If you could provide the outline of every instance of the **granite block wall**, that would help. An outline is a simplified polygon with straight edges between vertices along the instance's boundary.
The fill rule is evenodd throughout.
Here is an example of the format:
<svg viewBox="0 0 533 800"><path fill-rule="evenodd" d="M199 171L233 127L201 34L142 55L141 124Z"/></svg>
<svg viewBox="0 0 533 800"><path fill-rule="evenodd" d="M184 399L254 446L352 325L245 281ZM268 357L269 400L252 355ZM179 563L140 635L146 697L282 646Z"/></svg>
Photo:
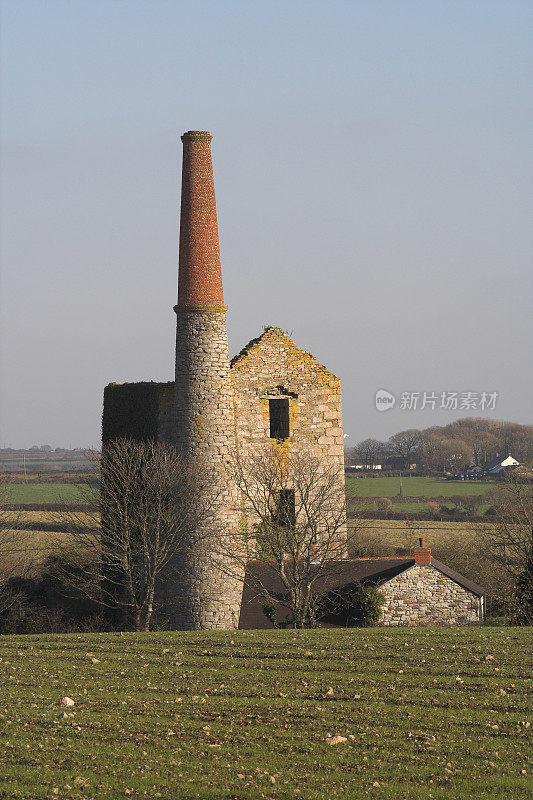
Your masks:
<svg viewBox="0 0 533 800"><path fill-rule="evenodd" d="M280 444L288 450L299 448L317 457L324 468L337 470L339 495L344 499L345 481L340 379L319 363L313 356L299 348L281 328L270 327L232 360L231 369L235 416L235 426L240 459L244 466L258 449L276 441L270 438L269 400L287 398L289 405L289 437Z"/></svg>
<svg viewBox="0 0 533 800"><path fill-rule="evenodd" d="M238 491L230 478L235 449L235 440L232 389L230 380L225 311L181 313L178 309L176 344L176 378L174 386L174 411L170 421L173 427L172 442L200 469L212 479L211 490L206 500L211 509L211 518L198 530L190 531L190 546L181 558L180 579L165 589L166 609L172 627L182 629L235 628L238 623L243 582L235 574L237 565L224 555L232 549L230 542L232 533L237 531L240 516ZM165 423L170 420L167 413Z"/></svg>
<svg viewBox="0 0 533 800"><path fill-rule="evenodd" d="M379 587L379 591L386 595L382 615L382 624L389 626L404 625L454 625L479 624L483 622L482 599L446 576L430 564L415 564L414 566Z"/></svg>

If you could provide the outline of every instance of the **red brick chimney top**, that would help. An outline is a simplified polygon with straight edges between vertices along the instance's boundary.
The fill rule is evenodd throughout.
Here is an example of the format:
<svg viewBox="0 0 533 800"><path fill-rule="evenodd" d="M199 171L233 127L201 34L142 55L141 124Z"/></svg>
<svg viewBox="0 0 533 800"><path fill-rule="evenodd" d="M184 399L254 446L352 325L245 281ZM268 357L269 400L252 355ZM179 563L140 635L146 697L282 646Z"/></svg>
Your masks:
<svg viewBox="0 0 533 800"><path fill-rule="evenodd" d="M431 564L431 552L430 548L425 548L425 538L420 536L419 541L419 546L414 548L414 555L415 563L422 564Z"/></svg>
<svg viewBox="0 0 533 800"><path fill-rule="evenodd" d="M183 154L178 286L178 301L175 311L225 311L223 295L216 208L210 145L212 137L208 131L188 131L182 135Z"/></svg>

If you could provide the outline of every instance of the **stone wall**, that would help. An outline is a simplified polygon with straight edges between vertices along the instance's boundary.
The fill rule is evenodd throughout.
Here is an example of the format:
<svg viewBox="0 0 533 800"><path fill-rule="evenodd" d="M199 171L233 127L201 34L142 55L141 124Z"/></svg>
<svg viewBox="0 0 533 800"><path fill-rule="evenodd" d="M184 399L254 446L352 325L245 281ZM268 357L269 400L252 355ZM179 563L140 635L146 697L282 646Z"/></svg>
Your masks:
<svg viewBox="0 0 533 800"><path fill-rule="evenodd" d="M129 384L108 389L104 417L108 428L123 435L135 435L136 429L131 420L139 420L139 438L157 437L175 445L216 476L213 487L213 508L217 523L214 530L192 533L188 550L176 566L181 578L167 582L162 593L165 617L173 629L232 628L238 624L242 587L240 579L228 575L233 569L216 542L238 528L243 506L230 477L237 441L241 460L244 464L257 448L274 441L269 436L269 399L289 398L290 436L282 445L288 449L302 447L318 458L323 465L338 470L339 492L344 497L344 467L340 380L308 353L298 348L281 328L270 328L234 359L230 371L225 316L223 311L189 311L177 313L176 360L176 383Z"/></svg>
<svg viewBox="0 0 533 800"><path fill-rule="evenodd" d="M183 447L190 455L208 459L212 465L218 465L221 460L228 463L234 443L232 390L231 388L225 312L188 312L177 314L176 353L176 378L174 388L175 418L175 443Z"/></svg>
<svg viewBox="0 0 533 800"><path fill-rule="evenodd" d="M232 360L231 375L233 390L237 439L240 459L243 464L259 449L277 440L270 439L269 399L287 398L289 403L289 438L282 443L289 452L294 448L305 450L319 459L324 468L332 467L338 471L339 494L344 498L345 481L340 379L325 368L311 355L298 347L281 328L270 327Z"/></svg>
<svg viewBox="0 0 533 800"><path fill-rule="evenodd" d="M174 440L175 423L174 404L174 382L162 383L158 385L158 415L157 419L158 435L158 441L172 443Z"/></svg>
<svg viewBox="0 0 533 800"><path fill-rule="evenodd" d="M252 342L237 356L232 360L231 377L233 386L236 424L240 452L245 455L259 443L263 443L269 439L269 413L268 400L277 397L289 397L290 427L289 447L294 443L306 444L312 452L329 464L335 464L344 470L344 463L340 379L325 368L311 355L297 347L281 328L268 328L262 336Z"/></svg>
<svg viewBox="0 0 533 800"><path fill-rule="evenodd" d="M152 382L139 382L119 384L113 383L105 387L104 392L102 424L102 440L104 444L114 439L125 437L141 441L158 438L158 416L160 384Z"/></svg>
<svg viewBox="0 0 533 800"><path fill-rule="evenodd" d="M452 625L479 624L483 622L482 599L450 579L430 564L415 564L414 566L379 587L386 599L383 607L382 624L387 625Z"/></svg>
<svg viewBox="0 0 533 800"><path fill-rule="evenodd" d="M124 437L142 441L157 439L161 441L172 441L174 426L174 382L159 383L155 382L137 382L139 383L111 384L105 387L102 426L102 439L104 444L116 438Z"/></svg>
<svg viewBox="0 0 533 800"><path fill-rule="evenodd" d="M238 623L242 590L242 581L227 574L234 570L228 559L224 560L223 551L230 550L229 537L237 530L239 518L238 497L229 475L234 455L235 438L225 316L224 312L184 312L177 311L176 378L174 388L174 416L169 417L170 411L159 416L166 425L170 420L174 427L172 441L200 469L212 477L210 495L206 499L212 510L212 519L206 522L202 529L190 532L190 545L183 555L179 569L180 579L165 588L166 612L172 627L182 629L235 628Z"/></svg>

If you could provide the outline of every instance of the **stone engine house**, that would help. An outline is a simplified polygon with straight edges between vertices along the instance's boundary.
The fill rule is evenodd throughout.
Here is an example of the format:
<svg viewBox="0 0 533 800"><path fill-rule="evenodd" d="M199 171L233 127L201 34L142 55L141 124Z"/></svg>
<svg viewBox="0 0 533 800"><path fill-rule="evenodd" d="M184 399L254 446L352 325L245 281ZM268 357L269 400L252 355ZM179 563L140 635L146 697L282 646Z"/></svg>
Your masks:
<svg viewBox="0 0 533 800"><path fill-rule="evenodd" d="M280 327L270 327L249 343L230 363L228 349L213 177L209 132L190 131L183 135L183 159L178 287L175 375L175 382L110 384L104 390L103 444L117 437L165 441L175 445L199 464L204 463L217 476L212 498L220 531L226 535L239 525L240 497L227 478L226 468L237 452L242 463L257 448L282 440L287 448L301 447L338 469L339 485L344 491L344 467L340 380L306 352L298 347ZM178 585L167 588L165 606L172 627L179 629L202 629L238 627L243 581L216 567L216 556L191 548ZM191 531L191 541L199 533Z"/></svg>

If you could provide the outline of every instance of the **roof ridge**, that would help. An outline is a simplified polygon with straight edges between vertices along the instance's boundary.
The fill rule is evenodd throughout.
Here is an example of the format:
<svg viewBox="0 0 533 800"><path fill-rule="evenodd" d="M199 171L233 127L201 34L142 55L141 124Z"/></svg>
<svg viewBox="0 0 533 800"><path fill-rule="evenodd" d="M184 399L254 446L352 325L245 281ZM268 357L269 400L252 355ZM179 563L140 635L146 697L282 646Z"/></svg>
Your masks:
<svg viewBox="0 0 533 800"><path fill-rule="evenodd" d="M362 557L358 557L350 559L345 559L348 561L366 561L373 560L371 561L386 560L414 560L414 556L410 556L404 555L406 556L382 556L380 557L376 556Z"/></svg>

